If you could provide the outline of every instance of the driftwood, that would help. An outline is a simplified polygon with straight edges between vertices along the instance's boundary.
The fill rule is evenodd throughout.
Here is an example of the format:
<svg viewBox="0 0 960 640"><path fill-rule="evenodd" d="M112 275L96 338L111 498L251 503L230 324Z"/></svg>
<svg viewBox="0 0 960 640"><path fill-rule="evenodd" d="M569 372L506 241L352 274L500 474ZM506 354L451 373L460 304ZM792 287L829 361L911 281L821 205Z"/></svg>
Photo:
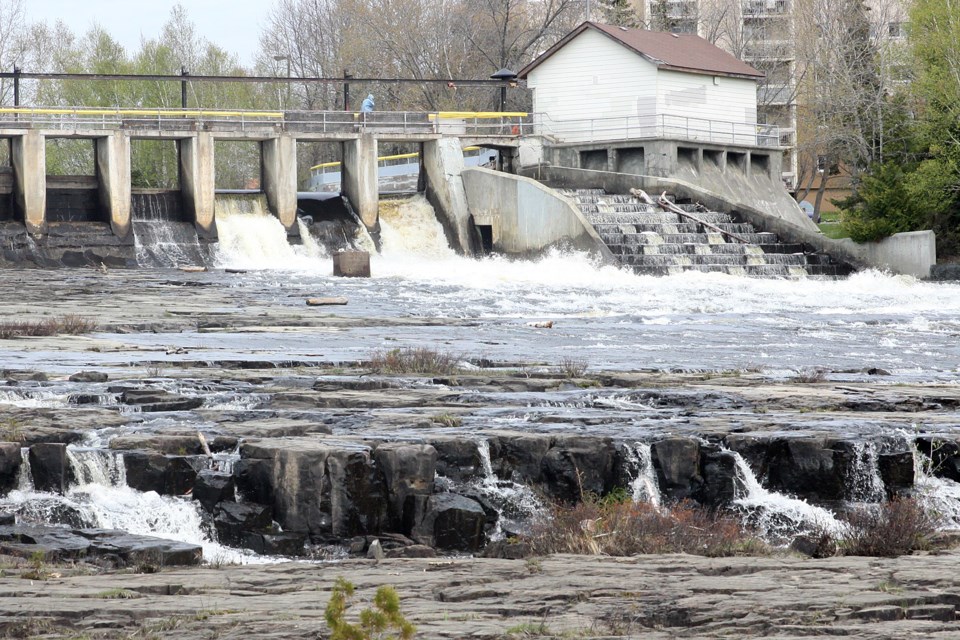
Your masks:
<svg viewBox="0 0 960 640"><path fill-rule="evenodd" d="M630 193L645 203L651 205L656 204L665 210L691 220L696 223L732 239L745 244L755 244L732 232L726 231L711 223L705 221L684 210L668 200L666 197L666 191L662 193L658 200L655 203L652 198L641 189L631 189Z"/></svg>

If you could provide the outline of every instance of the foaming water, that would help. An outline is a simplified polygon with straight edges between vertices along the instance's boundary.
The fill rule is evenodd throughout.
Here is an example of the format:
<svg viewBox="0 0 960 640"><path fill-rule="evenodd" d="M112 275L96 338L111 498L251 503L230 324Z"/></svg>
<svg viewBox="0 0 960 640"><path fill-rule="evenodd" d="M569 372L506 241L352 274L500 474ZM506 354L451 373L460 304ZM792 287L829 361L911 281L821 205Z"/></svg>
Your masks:
<svg viewBox="0 0 960 640"><path fill-rule="evenodd" d="M411 198L402 200L384 200L380 202L379 211L381 234L382 256L392 258L408 258L416 257L434 260L449 260L455 258L456 254L449 246L442 226L438 220L434 209L421 193Z"/></svg>
<svg viewBox="0 0 960 640"><path fill-rule="evenodd" d="M661 507L662 499L652 459L652 449L649 443L636 442L631 446L626 446L628 460L635 475L634 480L630 483L632 501L637 502L647 502L656 507Z"/></svg>
<svg viewBox="0 0 960 640"><path fill-rule="evenodd" d="M542 502L529 487L511 480L501 480L494 474L490 454L489 441L483 439L476 441L484 475L475 485L476 490L487 499L489 503L497 509L499 515L494 531L489 535L492 540L502 539L504 535L503 525L505 520L515 523L531 521L537 516L543 513L544 508Z"/></svg>
<svg viewBox="0 0 960 640"><path fill-rule="evenodd" d="M738 452L730 452L734 458L738 483L734 503L743 513L746 521L757 529L763 539L773 544L785 544L798 535L813 534L827 532L839 537L845 532L846 526L829 511L792 497L768 490L762 486L749 466Z"/></svg>
<svg viewBox="0 0 960 640"><path fill-rule="evenodd" d="M216 215L218 239L216 262L221 267L252 269L297 269L316 270L324 251L310 236L305 226L299 223L304 244L295 247L288 242L286 230L278 219L269 213L264 195L219 194L216 198Z"/></svg>

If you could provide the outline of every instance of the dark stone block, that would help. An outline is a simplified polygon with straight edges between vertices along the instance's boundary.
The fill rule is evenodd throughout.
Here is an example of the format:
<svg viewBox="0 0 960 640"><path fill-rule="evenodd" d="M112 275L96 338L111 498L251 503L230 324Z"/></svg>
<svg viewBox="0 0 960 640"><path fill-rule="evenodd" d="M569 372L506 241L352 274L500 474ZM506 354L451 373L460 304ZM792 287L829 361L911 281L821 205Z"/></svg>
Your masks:
<svg viewBox="0 0 960 640"><path fill-rule="evenodd" d="M213 513L218 503L235 500L235 483L231 474L207 470L203 470L197 474L193 490L193 498L199 502L205 511Z"/></svg>
<svg viewBox="0 0 960 640"><path fill-rule="evenodd" d="M699 491L703 484L703 479L700 473L700 445L697 440L690 438L669 438L651 444L654 465L657 469L658 481L662 494L672 500L680 500L690 498Z"/></svg>
<svg viewBox="0 0 960 640"><path fill-rule="evenodd" d="M251 503L224 502L219 504L214 518L214 522L219 542L234 546L241 546L245 532L260 533L269 533L272 528L272 519L270 507Z"/></svg>
<svg viewBox="0 0 960 640"><path fill-rule="evenodd" d="M12 490L17 488L19 480L19 474L22 463L21 446L19 443L12 443L0 442L0 495L5 494Z"/></svg>
<svg viewBox="0 0 960 640"><path fill-rule="evenodd" d="M107 382L109 376L105 373L93 371L84 371L73 374L69 377L69 381L81 383L102 383Z"/></svg>
<svg viewBox="0 0 960 640"><path fill-rule="evenodd" d="M304 554L306 535L297 533L273 533L273 534L244 531L242 535L242 546L262 555L300 556Z"/></svg>
<svg viewBox="0 0 960 640"><path fill-rule="evenodd" d="M485 542L484 525L486 516L481 506L474 500L455 494L440 494L429 497L424 518L414 530L414 539L423 544L442 549L466 551L476 551L483 547Z"/></svg>
<svg viewBox="0 0 960 640"><path fill-rule="evenodd" d="M29 450L29 461L35 490L64 494L69 484L69 468L66 455L66 445L61 443L39 443L31 446Z"/></svg>
<svg viewBox="0 0 960 640"><path fill-rule="evenodd" d="M914 456L912 452L906 452L882 454L878 455L878 464L880 476L883 481L888 497L898 495L912 488L914 484L915 473Z"/></svg>

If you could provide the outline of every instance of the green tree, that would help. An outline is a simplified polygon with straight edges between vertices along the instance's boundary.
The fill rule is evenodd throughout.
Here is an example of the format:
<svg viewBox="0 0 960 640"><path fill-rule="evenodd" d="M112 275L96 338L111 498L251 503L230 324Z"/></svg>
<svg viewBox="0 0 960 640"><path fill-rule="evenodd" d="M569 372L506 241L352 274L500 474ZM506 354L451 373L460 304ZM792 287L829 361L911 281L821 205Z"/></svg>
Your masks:
<svg viewBox="0 0 960 640"><path fill-rule="evenodd" d="M388 586L382 586L376 590L373 607L362 610L359 615L359 626L347 622L346 613L355 590L354 585L342 577L338 577L333 587L330 600L325 611L325 619L331 631L331 640L368 640L392 638L398 640L409 640L414 637L415 627L405 619L400 611L399 598L395 590ZM397 635L385 635L391 630L395 630Z"/></svg>

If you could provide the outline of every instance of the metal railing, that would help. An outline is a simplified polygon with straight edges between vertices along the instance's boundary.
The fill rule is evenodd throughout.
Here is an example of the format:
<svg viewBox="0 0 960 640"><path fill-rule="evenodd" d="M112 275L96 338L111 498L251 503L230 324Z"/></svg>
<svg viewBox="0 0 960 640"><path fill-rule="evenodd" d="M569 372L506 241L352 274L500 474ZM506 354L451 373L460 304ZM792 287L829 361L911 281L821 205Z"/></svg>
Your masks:
<svg viewBox="0 0 960 640"><path fill-rule="evenodd" d="M775 125L740 123L664 114L658 115L560 121L551 119L542 114L536 114L535 134L547 136L564 143L582 143L665 138L734 145L773 147L780 147L779 128Z"/></svg>
<svg viewBox="0 0 960 640"><path fill-rule="evenodd" d="M0 108L0 128L22 128L115 130L126 129L168 132L199 130L247 131L268 128L273 130L306 133L350 134L365 133L483 137L513 137L533 133L532 117L526 112L378 112L310 111L270 111L175 109L117 109L70 107L45 107L41 108Z"/></svg>

